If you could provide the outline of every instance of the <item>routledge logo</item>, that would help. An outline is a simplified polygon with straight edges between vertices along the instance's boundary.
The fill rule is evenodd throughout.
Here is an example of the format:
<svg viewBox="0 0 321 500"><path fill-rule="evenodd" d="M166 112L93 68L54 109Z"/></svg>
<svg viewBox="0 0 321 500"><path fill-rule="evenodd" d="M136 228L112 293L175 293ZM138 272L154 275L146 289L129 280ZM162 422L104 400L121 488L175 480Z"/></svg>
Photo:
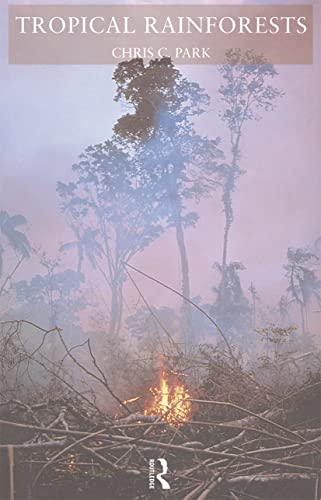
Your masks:
<svg viewBox="0 0 321 500"><path fill-rule="evenodd" d="M157 459L160 463L162 467L162 472L159 473L155 475L155 460L150 458L149 463L149 489L155 489L155 479L159 481L163 490L167 490L170 489L170 485L167 480L162 477L167 474L168 470L168 465L167 460L163 458L158 458L160 459Z"/></svg>

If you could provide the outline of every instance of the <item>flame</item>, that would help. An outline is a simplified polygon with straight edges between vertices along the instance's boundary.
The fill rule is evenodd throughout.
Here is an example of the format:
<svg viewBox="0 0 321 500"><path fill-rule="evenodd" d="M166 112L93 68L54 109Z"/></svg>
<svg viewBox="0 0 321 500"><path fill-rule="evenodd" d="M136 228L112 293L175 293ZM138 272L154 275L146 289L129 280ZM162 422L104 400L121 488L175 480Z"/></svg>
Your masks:
<svg viewBox="0 0 321 500"><path fill-rule="evenodd" d="M151 404L145 409L145 414L151 415L162 416L164 420L171 424L178 424L188 420L191 415L191 403L188 401L180 401L191 397L185 386L177 380L177 377L172 377L171 380L165 370L162 370L161 373L159 387L150 388L150 391L153 397Z"/></svg>
<svg viewBox="0 0 321 500"><path fill-rule="evenodd" d="M70 458L68 466L68 469L71 471L75 470L76 468L75 455L74 454L70 454Z"/></svg>

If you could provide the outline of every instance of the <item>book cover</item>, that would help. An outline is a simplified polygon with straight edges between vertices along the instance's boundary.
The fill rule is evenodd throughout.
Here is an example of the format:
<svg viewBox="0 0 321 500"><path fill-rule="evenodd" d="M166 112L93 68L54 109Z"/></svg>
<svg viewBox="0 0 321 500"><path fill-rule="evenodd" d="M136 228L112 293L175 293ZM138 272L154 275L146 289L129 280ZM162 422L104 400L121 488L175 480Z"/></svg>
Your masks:
<svg viewBox="0 0 321 500"><path fill-rule="evenodd" d="M0 320L0 500L114 500L118 499L237 500L320 500L321 392L320 316L321 312L320 153L320 1L259 2L229 1L189 2L61 2L53 0L33 3L18 1L1 5L1 59Z"/></svg>

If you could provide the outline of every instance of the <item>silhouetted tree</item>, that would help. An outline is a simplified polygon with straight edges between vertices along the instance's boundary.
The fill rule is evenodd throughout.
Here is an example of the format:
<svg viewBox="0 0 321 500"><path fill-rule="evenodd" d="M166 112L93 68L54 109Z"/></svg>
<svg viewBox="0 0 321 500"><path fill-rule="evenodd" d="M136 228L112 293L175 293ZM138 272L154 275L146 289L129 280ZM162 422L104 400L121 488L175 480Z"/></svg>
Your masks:
<svg viewBox="0 0 321 500"><path fill-rule="evenodd" d="M313 262L319 258L315 254L305 249L299 248L297 249L289 248L287 254L287 263L284 267L289 284L287 290L292 300L298 304L300 308L301 318L302 333L306 333L307 329L307 308L313 297L319 305L321 305L321 282L318 278L313 268Z"/></svg>
<svg viewBox="0 0 321 500"><path fill-rule="evenodd" d="M154 197L162 204L168 227L174 227L180 260L182 281L181 289L184 296L190 299L190 285L189 266L184 229L195 225L198 219L197 213L187 211L186 200L192 198L198 199L218 185L212 175L215 171L217 158L222 155L218 148L218 140L210 140L197 134L192 120L202 114L209 102L209 97L198 84L188 81L172 63L168 57L158 60L152 60L146 66L141 58L119 64L114 74L114 79L117 85L116 101L123 100L130 105L130 111L120 118L114 128L115 133L122 137L128 148L135 148L142 168L149 179L149 185ZM191 314L190 305L185 301L183 307L183 329L186 341L191 342Z"/></svg>
<svg viewBox="0 0 321 500"><path fill-rule="evenodd" d="M76 248L78 253L78 270L81 270L84 258L88 260L93 268L98 270L109 288L111 295L109 334L117 335L120 329L123 303L122 292L125 275L123 262L127 262L136 254L144 249L163 232L162 219L162 210L159 202L149 188L148 180L141 173L140 166L134 155L124 149L116 136L111 140L93 146L89 146L81 156L79 162L72 167L76 177L75 181L65 184L59 181L57 189L62 201L62 209L66 214L76 239L68 244L63 245L62 249Z"/></svg>
<svg viewBox="0 0 321 500"><path fill-rule="evenodd" d="M225 221L222 258L222 277L224 286L225 273L228 263L228 252L229 234L234 218L232 199L232 194L236 189L238 178L246 172L241 169L241 140L245 125L248 121L261 119L261 111L273 110L276 99L284 94L274 87L269 82L278 74L273 65L267 63L263 56L256 55L251 51L242 52L239 48L227 51L226 64L218 68L224 81L218 90L224 107L220 117L228 126L230 141L230 161L221 166L223 173L222 187L223 193L222 198L224 209Z"/></svg>
<svg viewBox="0 0 321 500"><path fill-rule="evenodd" d="M231 279L235 274L236 269L234 263L228 264L228 253L229 237L234 217L232 198L233 193L236 189L238 178L246 172L241 169L241 139L244 132L244 126L248 121L261 119L261 110L266 111L273 109L275 100L283 94L268 83L278 74L272 64L267 64L263 56L257 56L251 51L242 52L239 48L227 51L226 64L219 67L223 82L219 89L220 98L224 108L221 113L221 118L227 125L229 133L230 147L229 161L224 162L218 166L218 171L222 188L222 200L225 219L222 258L220 267L221 281L217 289L218 293L216 308L222 319L222 323L232 327L231 320L235 312L239 307L239 303L232 304L233 294L230 293ZM247 300L242 291L244 312L247 317L248 311ZM243 332L247 322L239 322ZM225 310L227 317L222 316ZM224 300L228 302L224 305Z"/></svg>

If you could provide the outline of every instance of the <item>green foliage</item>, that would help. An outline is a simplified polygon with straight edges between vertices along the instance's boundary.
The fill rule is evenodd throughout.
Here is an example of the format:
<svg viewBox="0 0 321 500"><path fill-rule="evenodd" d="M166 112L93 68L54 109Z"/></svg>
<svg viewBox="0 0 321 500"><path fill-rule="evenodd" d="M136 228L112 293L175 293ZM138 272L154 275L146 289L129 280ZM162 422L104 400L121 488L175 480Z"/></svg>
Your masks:
<svg viewBox="0 0 321 500"><path fill-rule="evenodd" d="M273 344L283 344L287 343L292 334L296 331L296 326L291 326L284 328L274 325L271 326L254 330L260 335L260 341Z"/></svg>

